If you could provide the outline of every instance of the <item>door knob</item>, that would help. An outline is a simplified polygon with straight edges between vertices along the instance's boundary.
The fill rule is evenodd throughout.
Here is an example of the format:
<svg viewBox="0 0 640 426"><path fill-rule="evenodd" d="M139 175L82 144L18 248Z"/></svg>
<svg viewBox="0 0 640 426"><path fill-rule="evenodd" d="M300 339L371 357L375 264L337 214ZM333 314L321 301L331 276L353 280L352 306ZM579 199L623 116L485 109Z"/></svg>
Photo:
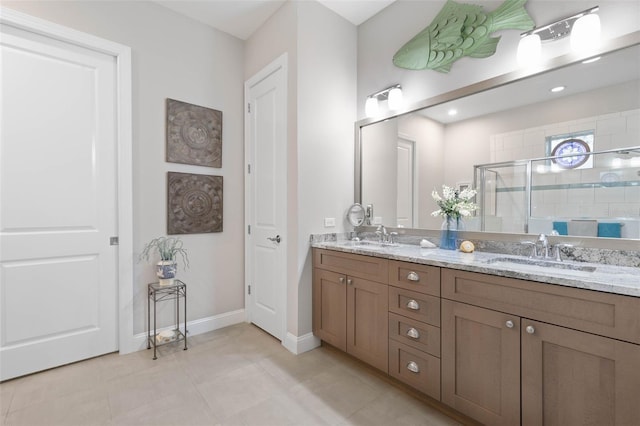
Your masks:
<svg viewBox="0 0 640 426"><path fill-rule="evenodd" d="M281 241L281 237L278 235L274 236L276 237L267 237L268 240L273 242L280 243Z"/></svg>
<svg viewBox="0 0 640 426"><path fill-rule="evenodd" d="M525 329L528 334L534 334L535 332L535 328L532 326L530 325L525 328L527 329Z"/></svg>
<svg viewBox="0 0 640 426"><path fill-rule="evenodd" d="M506 322L506 327L509 328L513 328L514 326L514 325L513 321L509 320L507 321Z"/></svg>

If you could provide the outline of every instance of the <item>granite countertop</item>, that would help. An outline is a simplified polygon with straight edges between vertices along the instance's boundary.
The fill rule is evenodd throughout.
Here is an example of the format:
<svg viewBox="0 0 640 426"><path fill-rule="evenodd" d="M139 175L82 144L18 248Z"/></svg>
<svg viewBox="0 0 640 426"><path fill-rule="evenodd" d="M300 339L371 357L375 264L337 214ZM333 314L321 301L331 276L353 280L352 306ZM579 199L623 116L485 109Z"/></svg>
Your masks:
<svg viewBox="0 0 640 426"><path fill-rule="evenodd" d="M527 262L532 261L524 257L493 253L477 252L471 253L435 248L422 248L416 245L402 244L384 246L366 241L358 242L345 240L339 241L313 242L311 247L326 249L422 264L533 281L631 296L640 297L640 268L577 262L562 262L560 267L550 266L558 263L554 261L540 261L538 265L513 263L521 261Z"/></svg>

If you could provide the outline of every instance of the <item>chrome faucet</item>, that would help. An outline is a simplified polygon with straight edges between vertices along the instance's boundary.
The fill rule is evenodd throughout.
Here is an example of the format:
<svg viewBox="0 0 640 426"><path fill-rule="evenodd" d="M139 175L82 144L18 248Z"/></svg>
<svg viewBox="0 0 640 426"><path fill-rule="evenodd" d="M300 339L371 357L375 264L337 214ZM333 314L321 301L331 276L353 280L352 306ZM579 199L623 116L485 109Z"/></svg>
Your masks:
<svg viewBox="0 0 640 426"><path fill-rule="evenodd" d="M546 259L550 258L550 246L546 235L544 234L540 234L538 238L538 242L541 243L543 252L542 253L544 254L540 254L540 256L545 258Z"/></svg>
<svg viewBox="0 0 640 426"><path fill-rule="evenodd" d="M378 236L380 244L388 241L388 234L387 229L383 226L385 225L380 224L375 232Z"/></svg>
<svg viewBox="0 0 640 426"><path fill-rule="evenodd" d="M561 249L565 247L574 247L570 244L563 244L559 243L554 246L550 245L546 234L540 234L536 242L530 241L523 241L522 243L523 245L532 246L532 251L528 258L535 258L554 259L555 261L562 262ZM539 244L541 246L541 250L539 252L538 248ZM555 252L555 256L551 255Z"/></svg>

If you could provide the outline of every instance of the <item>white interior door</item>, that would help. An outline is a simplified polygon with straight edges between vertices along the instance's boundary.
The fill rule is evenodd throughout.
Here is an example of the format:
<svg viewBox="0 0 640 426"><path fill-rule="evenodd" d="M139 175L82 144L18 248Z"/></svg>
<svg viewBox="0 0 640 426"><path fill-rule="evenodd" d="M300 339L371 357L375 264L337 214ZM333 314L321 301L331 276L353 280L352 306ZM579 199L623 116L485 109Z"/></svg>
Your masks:
<svg viewBox="0 0 640 426"><path fill-rule="evenodd" d="M415 193L414 186L415 142L400 138L397 144L397 227L414 227L414 215Z"/></svg>
<svg viewBox="0 0 640 426"><path fill-rule="evenodd" d="M18 376L114 351L118 349L117 336L117 246L110 246L110 236L117 236L117 172L116 157L117 135L116 62L115 57L2 24L0 45L1 51L0 218L0 380Z"/></svg>
<svg viewBox="0 0 640 426"><path fill-rule="evenodd" d="M247 102L246 127L247 182L246 195L246 218L248 229L246 244L246 266L247 308L248 320L282 341L285 336L286 282L286 243L287 169L286 132L287 128L286 111L286 56L284 55L245 83L245 94Z"/></svg>

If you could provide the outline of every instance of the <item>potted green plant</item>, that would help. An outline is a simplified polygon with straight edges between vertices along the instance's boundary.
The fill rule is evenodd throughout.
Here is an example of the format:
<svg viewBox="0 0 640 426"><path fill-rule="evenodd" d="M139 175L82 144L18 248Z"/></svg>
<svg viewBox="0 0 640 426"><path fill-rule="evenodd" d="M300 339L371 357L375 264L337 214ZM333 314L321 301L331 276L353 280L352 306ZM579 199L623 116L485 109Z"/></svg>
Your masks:
<svg viewBox="0 0 640 426"><path fill-rule="evenodd" d="M149 261L152 254L157 252L161 260L157 263L156 274L159 279L160 285L172 285L177 271L177 256L179 255L183 262L183 268L185 269L189 266L188 253L183 247L183 243L179 238L173 237L158 237L148 242L144 247L139 257L139 260Z"/></svg>

